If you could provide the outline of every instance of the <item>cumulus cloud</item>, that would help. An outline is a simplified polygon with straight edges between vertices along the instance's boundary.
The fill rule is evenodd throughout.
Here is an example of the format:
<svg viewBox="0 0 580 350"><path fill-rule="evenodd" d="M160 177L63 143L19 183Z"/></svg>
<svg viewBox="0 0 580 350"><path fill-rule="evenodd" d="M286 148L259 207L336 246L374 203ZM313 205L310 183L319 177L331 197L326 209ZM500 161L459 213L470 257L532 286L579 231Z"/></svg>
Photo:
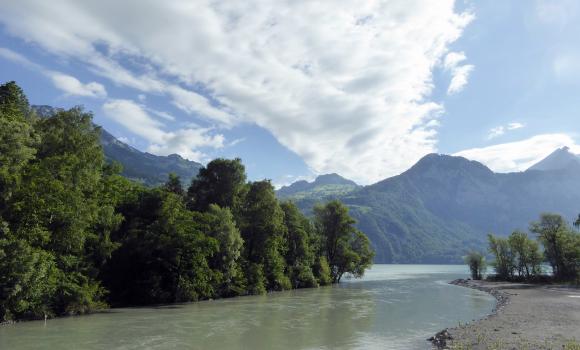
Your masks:
<svg viewBox="0 0 580 350"><path fill-rule="evenodd" d="M105 115L120 124L133 133L146 139L150 144L148 151L152 153L161 155L178 154L185 158L196 161L205 161L206 155L199 149L206 148L222 148L224 145L224 137L220 134L212 134L212 130L208 128L187 128L175 131L164 131L165 125L151 116L148 112L146 107L129 100L117 99L106 102L103 106L103 111Z"/></svg>
<svg viewBox="0 0 580 350"><path fill-rule="evenodd" d="M95 82L91 82L86 84L81 83L79 80L72 76L58 72L52 71L46 73L50 78L55 86L66 93L66 95L74 96L95 97L106 97L107 93L105 87L101 84Z"/></svg>
<svg viewBox="0 0 580 350"><path fill-rule="evenodd" d="M0 57L17 63L29 69L37 71L48 77L53 82L54 86L63 91L66 95L73 96L96 97L106 97L107 93L105 88L103 85L96 82L92 82L84 84L74 77L61 72L49 70L40 65L33 62L24 56L7 48L0 48Z"/></svg>
<svg viewBox="0 0 580 350"><path fill-rule="evenodd" d="M521 141L499 144L487 147L470 149L459 152L454 155L463 157L481 162L496 172L513 172L525 170L546 157L551 153L557 149L565 146L569 147L573 153L580 153L580 147L571 136L564 134L541 134Z"/></svg>
<svg viewBox="0 0 580 350"><path fill-rule="evenodd" d="M463 90L466 85L467 85L469 76L474 69L474 65L464 64L460 64L467 59L464 52L450 52L445 56L444 63L444 68L451 73L452 78L447 91L447 94L450 95L457 93Z"/></svg>
<svg viewBox="0 0 580 350"><path fill-rule="evenodd" d="M83 62L93 72L119 85L130 87L142 93L162 95L179 108L195 117L205 118L219 127L231 127L240 123L253 123L270 131L281 144L300 155L315 173L338 172L362 183L368 183L401 172L425 154L436 150L436 119L443 111L442 106L428 99L433 88L432 70L446 60L452 76L449 93L456 93L464 87L473 66L460 64L466 55L459 53L461 60L448 55L449 45L458 39L473 15L455 12L454 0L339 1L268 1L258 0L217 2L213 1L119 1L107 0L88 2L69 1L47 2L21 0L3 3L0 21L10 33L40 46L46 51L64 58ZM127 62L142 62L138 68ZM185 136L175 133L175 141Z"/></svg>
<svg viewBox="0 0 580 350"><path fill-rule="evenodd" d="M513 122L504 126L504 125L496 127L495 127L489 130L487 139L490 140L498 137L503 135L508 131L524 128L525 124L518 122Z"/></svg>

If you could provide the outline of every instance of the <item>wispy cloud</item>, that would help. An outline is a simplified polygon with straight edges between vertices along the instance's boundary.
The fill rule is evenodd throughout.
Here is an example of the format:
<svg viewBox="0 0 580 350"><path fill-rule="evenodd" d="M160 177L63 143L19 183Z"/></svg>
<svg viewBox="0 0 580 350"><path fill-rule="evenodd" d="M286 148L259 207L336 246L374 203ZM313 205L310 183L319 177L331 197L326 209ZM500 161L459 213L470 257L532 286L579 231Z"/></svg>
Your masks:
<svg viewBox="0 0 580 350"><path fill-rule="evenodd" d="M513 122L504 126L504 125L496 127L493 128L489 130L487 138L489 140L491 140L498 137L503 135L508 131L524 128L525 124L518 122Z"/></svg>
<svg viewBox="0 0 580 350"><path fill-rule="evenodd" d="M494 171L501 172L509 172L522 171L527 169L541 160L557 149L566 146L570 147L572 153L580 153L580 147L571 136L564 134L541 134L521 141L499 144L487 147L470 149L455 153L455 155L478 161L484 164Z"/></svg>
<svg viewBox="0 0 580 350"><path fill-rule="evenodd" d="M106 88L102 84L95 82L83 83L73 76L60 72L47 69L41 65L35 63L18 53L6 48L0 48L0 57L17 63L29 69L40 72L51 80L55 87L63 91L68 96L77 96L103 98L107 96Z"/></svg>
<svg viewBox="0 0 580 350"><path fill-rule="evenodd" d="M445 69L451 73L452 78L447 90L448 96L462 91L467 84L469 76L474 69L474 65L464 64L460 64L466 60L465 52L449 52L445 57L443 65Z"/></svg>
<svg viewBox="0 0 580 350"><path fill-rule="evenodd" d="M150 142L148 150L153 153L161 155L178 154L188 159L196 161L206 161L206 155L200 150L204 148L216 149L224 147L225 137L221 134L216 133L210 128L194 128L190 127L181 129L176 131L165 131L165 124L154 118L148 112L147 107L130 100L116 99L107 101L103 106L103 111L105 115L125 127L126 129Z"/></svg>
<svg viewBox="0 0 580 350"><path fill-rule="evenodd" d="M456 12L454 0L421 0L313 2L295 2L247 0L235 2L195 1L150 2L101 0L88 5L75 1L41 2L30 0L19 0L3 4L0 21L11 34L38 45L45 51L64 58L83 62L91 71L119 85L136 89L138 93L162 96L194 118L204 118L220 128L231 127L240 123L251 123L268 130L280 143L300 156L315 173L338 172L362 183L369 183L403 171L425 154L436 150L437 126L433 121L442 113L444 107L429 98L434 87L433 67L441 65L447 55L452 79L448 90L451 95L464 88L473 66L460 64L463 53L449 54L449 46L457 40L474 16L468 12ZM146 70L133 69L127 62L145 62ZM65 13L66 20L54 21Z"/></svg>

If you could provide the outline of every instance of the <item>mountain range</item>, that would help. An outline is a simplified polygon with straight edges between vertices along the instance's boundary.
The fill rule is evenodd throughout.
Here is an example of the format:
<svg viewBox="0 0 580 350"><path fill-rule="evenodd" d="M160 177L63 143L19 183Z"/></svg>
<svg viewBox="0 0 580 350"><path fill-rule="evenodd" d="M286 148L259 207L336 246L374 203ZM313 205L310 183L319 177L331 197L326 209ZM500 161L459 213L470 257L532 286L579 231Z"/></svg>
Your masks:
<svg viewBox="0 0 580 350"><path fill-rule="evenodd" d="M356 219L358 228L368 235L376 251L375 261L381 263L458 263L470 249L485 250L487 233L507 235L515 229L526 230L530 222L537 219L541 212L556 212L571 220L580 213L580 158L565 147L557 150L524 172L510 173L495 173L481 163L454 156L435 154L428 154L406 171L401 174L368 186L361 186L336 174L321 175L311 182L302 180L281 188L276 193L281 200L293 200L303 212L310 215L314 204L338 198L349 207L351 215ZM123 165L123 175L151 187L165 182L169 173L177 173L186 187L198 172L202 165L185 159L178 155L159 156L140 151L116 138L102 128L101 141L107 161L117 161ZM50 106L32 106L39 116L48 116L59 110Z"/></svg>
<svg viewBox="0 0 580 350"><path fill-rule="evenodd" d="M309 213L313 204L331 199L339 199L349 206L351 215L357 219L359 228L368 235L376 251L375 262L390 263L457 263L470 249L485 250L487 233L492 233L504 236L516 229L526 230L530 222L537 219L542 212L553 212L561 214L570 220L576 217L580 211L580 159L565 147L556 151L526 171L514 173L495 173L481 163L460 157L436 154L429 154L404 173L368 186L359 186L335 174L320 177L310 183L301 182L279 189L278 196L283 199L292 199L304 212ZM336 181L321 181L321 178Z"/></svg>
<svg viewBox="0 0 580 350"><path fill-rule="evenodd" d="M122 175L133 180L140 182L148 186L155 186L164 183L167 179L169 173L174 173L179 176L184 186L188 186L192 178L196 176L202 166L201 164L196 162L185 159L175 153L167 156L160 156L141 151L121 141L105 130L101 129L101 141L106 159L109 161L118 161L123 167ZM43 117L49 116L59 111L59 109L51 106L41 105L31 106L38 116Z"/></svg>

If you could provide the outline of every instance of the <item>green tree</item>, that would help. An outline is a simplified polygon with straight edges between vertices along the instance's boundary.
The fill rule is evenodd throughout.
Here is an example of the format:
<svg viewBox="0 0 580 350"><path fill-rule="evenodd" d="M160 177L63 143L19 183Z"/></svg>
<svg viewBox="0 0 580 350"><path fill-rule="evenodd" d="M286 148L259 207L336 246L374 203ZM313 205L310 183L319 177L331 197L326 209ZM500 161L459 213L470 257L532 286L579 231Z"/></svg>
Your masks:
<svg viewBox="0 0 580 350"><path fill-rule="evenodd" d="M41 249L31 247L25 240L8 237L5 227L0 239L0 322L16 319L35 319L53 315L50 305L55 293L57 276L54 258L51 254Z"/></svg>
<svg viewBox="0 0 580 350"><path fill-rule="evenodd" d="M495 269L496 275L499 279L508 280L513 278L515 269L514 256L509 243L508 239L499 237L489 234L488 236L489 248L489 252L493 254L495 259L492 263Z"/></svg>
<svg viewBox="0 0 580 350"><path fill-rule="evenodd" d="M19 186L22 170L26 165L33 158L36 151L34 147L37 141L33 130L32 123L29 117L30 111L27 99L22 91L15 82L10 82L0 86L0 219L7 206L7 202L11 197L13 193Z"/></svg>
<svg viewBox="0 0 580 350"><path fill-rule="evenodd" d="M195 220L196 216L185 208L181 196L161 190L147 190L142 192L136 202L126 204L121 209L126 219L113 237L123 246L115 251L104 269L105 284L111 290L111 302L116 305L142 305L156 303L191 301L209 298L215 296L215 276L209 265L209 259L218 252L218 242L203 233L205 219Z"/></svg>
<svg viewBox="0 0 580 350"><path fill-rule="evenodd" d="M333 282L337 284L345 273L349 273L356 277L361 277L366 269L371 266L374 253L371 248L368 238L354 227L355 221L348 215L348 208L338 201L334 200L324 205L318 205L314 207L316 229L321 237L323 251L328 261Z"/></svg>
<svg viewBox="0 0 580 350"><path fill-rule="evenodd" d="M179 176L173 173L168 174L168 179L167 181L164 185L164 189L169 192L171 192L179 196L184 197L185 193L182 186L181 181Z"/></svg>
<svg viewBox="0 0 580 350"><path fill-rule="evenodd" d="M230 208L232 212L236 213L241 203L246 187L246 179L245 168L238 157L232 160L224 159L216 159L208 163L206 167L201 168L197 177L193 179L187 193L190 209L201 212L206 211L210 204L215 204L223 208Z"/></svg>
<svg viewBox="0 0 580 350"><path fill-rule="evenodd" d="M580 249L578 245L579 238L579 234L572 230L560 215L545 213L540 216L540 220L531 224L530 231L537 234L540 241L544 247L544 255L552 268L555 278L560 279L567 279L576 278L579 269L580 253Z"/></svg>
<svg viewBox="0 0 580 350"><path fill-rule="evenodd" d="M465 263L468 265L470 270L472 279L477 280L481 280L487 268L485 257L484 255L478 252L472 251L464 258Z"/></svg>
<svg viewBox="0 0 580 350"><path fill-rule="evenodd" d="M241 255L244 243L239 230L236 226L231 211L227 208L222 208L212 203L209 207L206 217L209 219L207 231L207 234L218 242L219 247L217 253L213 255L210 261L210 267L219 273L216 278L218 282L217 295L222 296L228 296L245 294L246 290L245 281L241 264Z"/></svg>
<svg viewBox="0 0 580 350"><path fill-rule="evenodd" d="M281 203L281 207L284 212L284 224L287 230L287 247L285 259L288 267L291 283L294 288L311 287L316 287L318 283L313 273L312 269L315 254L312 242L313 239L312 226L309 220L302 214L294 203L290 202Z"/></svg>
<svg viewBox="0 0 580 350"><path fill-rule="evenodd" d="M330 267L326 258L326 256L322 255L317 257L313 267L313 272L317 281L320 286L328 285L332 283L332 279Z"/></svg>
<svg viewBox="0 0 580 350"><path fill-rule="evenodd" d="M100 199L103 178L104 158L99 140L100 129L92 125L92 116L78 108L74 108L68 111L61 111L50 117L36 121L35 129L41 141L37 146L35 158L29 161L22 171L21 184L14 194L10 204L10 213L6 218L14 233L15 238L24 240L34 248L42 249L54 256L58 277L55 282L56 288L51 304L55 314L83 313L103 306L102 300L105 293L98 280L98 268L91 256L107 233L94 231L100 224L112 226L119 223L119 218L114 215L112 208L106 206Z"/></svg>
<svg viewBox="0 0 580 350"><path fill-rule="evenodd" d="M515 262L515 267L520 277L524 277L527 279L541 272L541 267L542 257L540 252L538 243L528 237L526 233L516 230L509 236L508 240Z"/></svg>
<svg viewBox="0 0 580 350"><path fill-rule="evenodd" d="M284 256L287 249L285 237L287 233L284 223L284 214L275 195L274 189L269 181L259 181L251 183L243 206L240 226L245 245L245 257L248 262L264 266L263 267L267 282L267 289L272 290L290 289L291 284L286 274Z"/></svg>

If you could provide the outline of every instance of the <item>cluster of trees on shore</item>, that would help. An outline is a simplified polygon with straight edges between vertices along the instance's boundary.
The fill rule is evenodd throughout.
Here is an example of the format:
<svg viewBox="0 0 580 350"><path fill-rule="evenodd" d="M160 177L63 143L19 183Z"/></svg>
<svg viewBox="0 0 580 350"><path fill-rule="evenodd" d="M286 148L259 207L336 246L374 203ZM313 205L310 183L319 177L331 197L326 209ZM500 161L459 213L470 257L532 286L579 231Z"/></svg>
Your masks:
<svg viewBox="0 0 580 350"><path fill-rule="evenodd" d="M186 191L177 176L170 176L166 184L157 188L148 188L120 176L120 165L105 162L99 139L100 129L93 124L91 114L77 108L59 112L49 118L37 118L31 110L25 95L13 81L0 86L0 321L82 313L109 306L136 305L192 301L338 283L346 273L359 278L371 264L374 255L367 237L356 229L346 207L337 201L315 206L313 219L305 217L292 202L279 203L270 181L247 182L244 165L238 160L216 159L204 167Z"/></svg>
<svg viewBox="0 0 580 350"><path fill-rule="evenodd" d="M488 251L494 258L492 265L495 270L495 278L502 280L534 280L543 275L542 263L548 263L551 268L553 280L562 281L580 281L580 233L570 226L561 215L545 213L541 215L539 221L530 223L530 231L536 235L536 240L532 239L524 232L515 230L507 239L492 235L488 235L489 246ZM464 258L470 269L472 278L481 279L486 269L485 255L478 252L472 252ZM573 226L580 227L580 216Z"/></svg>

